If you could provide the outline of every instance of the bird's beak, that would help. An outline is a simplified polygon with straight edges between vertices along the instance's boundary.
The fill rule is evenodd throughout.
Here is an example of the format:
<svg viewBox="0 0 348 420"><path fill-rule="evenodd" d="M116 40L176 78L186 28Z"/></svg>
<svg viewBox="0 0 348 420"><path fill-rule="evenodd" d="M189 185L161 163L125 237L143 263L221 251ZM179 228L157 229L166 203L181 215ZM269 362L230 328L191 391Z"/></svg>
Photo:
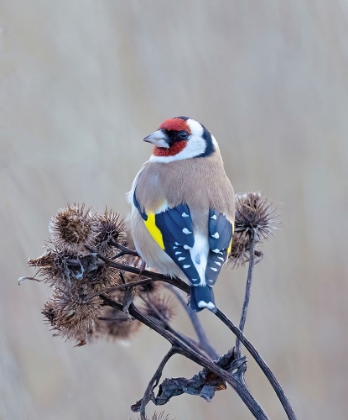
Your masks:
<svg viewBox="0 0 348 420"><path fill-rule="evenodd" d="M149 135L143 139L146 143L147 142L151 143L160 148L168 148L170 147L169 142L169 138L167 134L163 131L159 130Z"/></svg>

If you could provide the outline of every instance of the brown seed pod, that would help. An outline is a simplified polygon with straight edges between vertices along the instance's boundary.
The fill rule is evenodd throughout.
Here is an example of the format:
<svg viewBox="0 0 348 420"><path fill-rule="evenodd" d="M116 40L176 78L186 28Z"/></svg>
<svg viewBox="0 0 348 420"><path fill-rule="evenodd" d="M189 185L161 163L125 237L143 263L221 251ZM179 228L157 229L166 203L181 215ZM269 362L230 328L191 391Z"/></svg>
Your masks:
<svg viewBox="0 0 348 420"><path fill-rule="evenodd" d="M235 235L233 239L232 245L232 249L228 259L228 264L232 266L232 268L237 268L246 264L250 259L250 239L248 235ZM255 264L259 263L263 257L263 253L258 249L254 248L254 260Z"/></svg>
<svg viewBox="0 0 348 420"><path fill-rule="evenodd" d="M255 240L260 241L267 239L270 235L274 235L274 230L277 228L273 225L280 223L278 219L279 215L276 211L276 209L271 201L270 201L259 192L250 192L246 194L237 194L235 200L236 204L235 225L235 234L244 233L251 234L252 230L255 234Z"/></svg>
<svg viewBox="0 0 348 420"><path fill-rule="evenodd" d="M93 246L98 227L99 226L94 215L91 213L90 209L85 210L85 205L74 204L72 205L68 204L66 208L61 208L51 219L49 223L49 234L50 240L58 250L64 249L68 251L77 252L85 251L85 246Z"/></svg>
<svg viewBox="0 0 348 420"><path fill-rule="evenodd" d="M231 253L228 260L229 264L236 268L248 262L250 258L250 239L252 238L254 242L254 251L255 263L258 263L262 258L263 254L257 247L263 240L268 239L270 235L274 235L275 225L279 223L277 210L270 201L259 192L250 192L246 194L237 194L235 199L236 201L235 226Z"/></svg>
<svg viewBox="0 0 348 420"><path fill-rule="evenodd" d="M54 289L52 293L51 297L45 305L42 313L56 332L56 334L66 338L70 340L73 339L77 341L80 346L92 340L94 327L101 312L101 299L98 297L92 297L81 288L81 290L68 291L64 290Z"/></svg>
<svg viewBox="0 0 348 420"><path fill-rule="evenodd" d="M120 217L120 216L107 208L103 214L96 213L96 218L98 222L98 226L95 241L95 245L98 251L102 253L107 254L115 249L112 245L112 243L124 243L126 235L126 229L124 221Z"/></svg>
<svg viewBox="0 0 348 420"><path fill-rule="evenodd" d="M96 292L102 292L109 288L120 284L119 270L106 265L98 260L96 256L88 252L80 253L75 253L66 249L60 251L56 249L48 248L45 254L38 258L29 260L28 265L38 269L37 274L42 277L44 282L61 289L68 289L80 288L83 284Z"/></svg>

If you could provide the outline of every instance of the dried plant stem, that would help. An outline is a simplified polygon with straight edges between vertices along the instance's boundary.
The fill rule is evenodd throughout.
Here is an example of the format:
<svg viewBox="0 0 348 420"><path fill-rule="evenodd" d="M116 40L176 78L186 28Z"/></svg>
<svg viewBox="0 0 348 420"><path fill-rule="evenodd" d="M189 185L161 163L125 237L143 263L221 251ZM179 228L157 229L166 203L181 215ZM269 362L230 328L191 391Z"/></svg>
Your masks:
<svg viewBox="0 0 348 420"><path fill-rule="evenodd" d="M287 415L289 420L296 420L296 416L281 386L272 372L266 363L254 347L245 337L237 327L218 309L215 314L236 336L242 343L249 352L263 372L267 378L277 395Z"/></svg>
<svg viewBox="0 0 348 420"><path fill-rule="evenodd" d="M155 312L157 317L161 320L166 330L167 330L188 346L193 348L195 351L200 352L201 350L198 344L193 340L181 333L172 328L168 322L157 309L156 307L151 300L149 296L148 295L146 299L142 296L139 297Z"/></svg>
<svg viewBox="0 0 348 420"><path fill-rule="evenodd" d="M109 259L98 253L90 247L86 247L89 251L95 254L99 259L103 261L109 266L118 269L122 271L126 271L131 273L139 275L150 278L145 280L140 280L140 283L134 282L123 285L117 286L109 289L110 291L117 290L120 286L125 287L129 285L145 284L154 281L163 281L167 283L171 284L179 288L185 292L189 294L189 286L185 282L178 278L174 278L158 273L146 270L141 270L133 266L131 266Z"/></svg>
<svg viewBox="0 0 348 420"><path fill-rule="evenodd" d="M250 257L249 262L245 293L241 317L239 325L239 330L243 333L246 320L250 296L252 281L252 277L254 265L254 243L255 233L253 228L251 231L249 242ZM241 357L241 343L238 337L236 339L236 358Z"/></svg>
<svg viewBox="0 0 348 420"><path fill-rule="evenodd" d="M172 346L176 348L178 353L214 373L228 383L229 383L249 409L256 419L261 420L268 420L269 418L259 404L254 398L246 386L243 377L242 379L238 373L229 373L201 354L198 353L181 342L170 333L149 319L137 309L133 303L129 307L129 314L143 323L155 331L170 342ZM100 295L106 305L122 310L123 309L123 305L116 302L104 295Z"/></svg>
<svg viewBox="0 0 348 420"><path fill-rule="evenodd" d="M284 408L287 415L290 420L296 420L296 417L290 404L281 386L268 366L252 344L246 338L236 326L217 308L215 315L230 329L249 352L263 372L271 384ZM176 287L187 293L189 292L189 287L186 283L179 279L170 277L157 273L149 271L140 272L140 270L134 267L119 263L98 255L99 258L109 265L118 269L144 275L152 279L152 281L163 281ZM163 336L174 345L175 343L169 337L173 338L172 334L162 329L165 333L165 336L157 330L158 326L154 325L154 328L142 319L135 317ZM136 282L127 284L121 286L126 287L134 286ZM232 385L225 377L220 375L224 379L233 387L237 384ZM122 310L122 305L117 304L121 307L116 307ZM130 306L134 309L134 304ZM145 316L144 319L148 320ZM148 282L151 280L145 280ZM130 314L133 316L130 310Z"/></svg>
<svg viewBox="0 0 348 420"><path fill-rule="evenodd" d="M190 319L197 336L198 340L198 344L199 348L203 350L212 360L217 360L219 356L215 349L211 345L206 335L202 325L197 315L190 307L180 293L172 286L168 284L168 287L175 295L184 308L188 315Z"/></svg>
<svg viewBox="0 0 348 420"><path fill-rule="evenodd" d="M141 420L147 420L145 410L146 406L151 399L151 395L155 387L157 386L162 375L163 370L165 366L171 357L179 351L176 347L172 346L171 348L163 358L157 369L150 381L146 389L140 404L140 412Z"/></svg>
<svg viewBox="0 0 348 420"><path fill-rule="evenodd" d="M217 308L215 315L230 329L249 352L269 381L279 398L287 414L289 419L293 420L297 419L290 404L281 386L268 366L256 349L234 324ZM160 280L177 287L187 293L189 292L189 287L186 283L179 279L174 279L161 274L148 271L142 273L156 281ZM100 256L102 260L115 267L125 271L129 271L133 273L139 274L140 270L136 268L112 261L104 257ZM133 286L136 282L128 284ZM121 285L125 287L129 285Z"/></svg>
<svg viewBox="0 0 348 420"><path fill-rule="evenodd" d="M132 250L121 244L113 241L111 241L110 244L111 245L122 251L124 254L128 254L133 256L140 257L138 253L134 250Z"/></svg>

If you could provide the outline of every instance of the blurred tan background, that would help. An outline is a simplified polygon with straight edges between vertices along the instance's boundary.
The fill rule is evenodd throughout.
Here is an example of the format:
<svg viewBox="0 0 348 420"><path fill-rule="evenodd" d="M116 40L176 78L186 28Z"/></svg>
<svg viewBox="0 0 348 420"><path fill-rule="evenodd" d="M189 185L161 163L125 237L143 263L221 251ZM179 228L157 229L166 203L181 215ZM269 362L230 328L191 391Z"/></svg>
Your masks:
<svg viewBox="0 0 348 420"><path fill-rule="evenodd" d="M128 346L104 341L80 348L53 336L40 313L50 290L37 282L16 285L17 277L34 273L26 265L27 258L40 256L50 216L65 203L80 202L103 209L106 204L124 215L129 211L125 196L137 171L149 155L152 147L140 141L166 118L185 114L205 123L220 143L227 171L237 191L261 190L276 203L282 214L281 231L264 246L265 260L256 267L246 333L271 367L291 401L299 419L347 419L348 406L347 319L347 288L348 86L348 4L343 1L199 1L84 1L0 0L0 231L2 276L0 298L0 420L87 420L136 419L128 407L139 399L168 345L145 327ZM209 405L197 397L181 396L163 408L175 419L251 419L251 415L231 389L218 393ZM215 289L218 305L237 323L241 307L246 269L225 270ZM246 381L272 419L286 419L275 394L251 359ZM233 336L208 313L201 314L209 336L222 354L234 344ZM166 376L192 375L198 368L177 356L164 371Z"/></svg>

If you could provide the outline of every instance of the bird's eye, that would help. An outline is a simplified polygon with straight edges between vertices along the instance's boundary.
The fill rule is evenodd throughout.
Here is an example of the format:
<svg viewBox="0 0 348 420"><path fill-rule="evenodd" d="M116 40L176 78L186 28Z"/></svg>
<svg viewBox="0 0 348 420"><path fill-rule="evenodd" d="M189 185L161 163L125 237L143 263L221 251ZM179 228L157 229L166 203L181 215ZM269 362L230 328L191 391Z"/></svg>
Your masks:
<svg viewBox="0 0 348 420"><path fill-rule="evenodd" d="M184 139L188 137L188 133L185 131L180 131L179 134L180 137Z"/></svg>

